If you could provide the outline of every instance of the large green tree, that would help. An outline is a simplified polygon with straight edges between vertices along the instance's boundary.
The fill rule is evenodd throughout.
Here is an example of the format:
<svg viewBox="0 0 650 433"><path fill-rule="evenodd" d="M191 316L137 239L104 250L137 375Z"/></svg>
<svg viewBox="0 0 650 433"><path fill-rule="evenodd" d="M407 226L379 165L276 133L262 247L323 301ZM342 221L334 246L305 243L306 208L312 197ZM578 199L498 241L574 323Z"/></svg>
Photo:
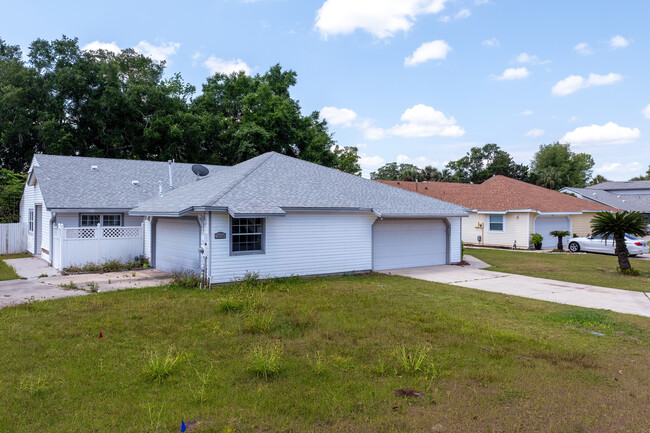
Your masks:
<svg viewBox="0 0 650 433"><path fill-rule="evenodd" d="M19 221L20 215L20 204L26 176L22 174L15 173L7 169L0 168L0 223L14 223Z"/></svg>
<svg viewBox="0 0 650 433"><path fill-rule="evenodd" d="M453 181L464 183L472 183L476 184L481 183L494 175L501 175L524 181L528 180L528 167L523 164L516 164L509 153L501 149L497 144L490 143L480 147L474 147L463 157L455 161L451 161L445 166L450 170Z"/></svg>
<svg viewBox="0 0 650 433"><path fill-rule="evenodd" d="M625 234L642 237L647 234L647 220L643 214L639 212L620 211L615 213L611 212L597 212L591 221L592 235L601 235L611 243L613 237L615 244L615 252L618 258L619 268L622 272L627 272L631 271L631 265L629 261L629 252L627 248Z"/></svg>
<svg viewBox="0 0 650 433"><path fill-rule="evenodd" d="M555 143L541 146L531 162L530 169L531 180L536 184L551 189L558 190L565 187L587 187L591 178L594 161L591 155L584 153L574 153L571 149L569 144L564 144L557 142Z"/></svg>
<svg viewBox="0 0 650 433"><path fill-rule="evenodd" d="M392 162L386 164L370 174L371 179L382 180L418 181L451 181L451 173L446 169L441 171L432 166L427 166L421 169L413 164Z"/></svg>
<svg viewBox="0 0 650 433"><path fill-rule="evenodd" d="M648 167L648 170L646 171L646 175L638 176L631 179L629 180L634 181L639 181L650 180L650 164Z"/></svg>

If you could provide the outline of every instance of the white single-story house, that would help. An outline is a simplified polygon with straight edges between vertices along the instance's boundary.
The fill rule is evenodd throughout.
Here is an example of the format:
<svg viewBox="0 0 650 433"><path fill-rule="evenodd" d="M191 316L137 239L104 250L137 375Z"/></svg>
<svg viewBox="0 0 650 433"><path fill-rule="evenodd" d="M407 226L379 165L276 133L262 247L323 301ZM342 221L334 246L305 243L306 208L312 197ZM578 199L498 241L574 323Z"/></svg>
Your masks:
<svg viewBox="0 0 650 433"><path fill-rule="evenodd" d="M465 207L469 213L469 218L463 219L462 238L464 243L476 245L532 248L531 235L537 233L543 236L542 248L554 248L557 244L557 238L550 235L550 231L568 231L571 235L586 236L591 233L591 220L597 211L619 211L615 207L582 199L500 175L496 175L480 184L472 184L437 182L382 181L381 182L425 195L454 203Z"/></svg>
<svg viewBox="0 0 650 433"><path fill-rule="evenodd" d="M455 263L461 260L461 220L468 215L464 208L438 199L427 197L273 152L269 152L231 167L209 167L209 175L198 177L185 164L172 164L172 189L160 171L135 178L116 171L105 178L104 183L122 182L120 188L109 188L118 195L120 189L139 188L132 183L136 181L147 190L139 202L108 206L103 203L112 197L97 184L91 192L81 188L66 192L65 181L57 181L59 192L51 194L45 184L52 181L54 175L41 169L49 158L80 159L76 157L35 156L39 166L33 170L37 180L30 179L28 187L40 186L40 192L30 190L29 195L42 197L24 199L23 210L42 213L40 226L49 225L55 231L72 229L82 249L86 240L92 240L93 248L106 248L94 239L111 233L113 215L121 215L122 228L142 228L142 253L150 257L152 266L163 271L188 270L203 274L213 283L228 282L249 272L255 272L264 277L345 273ZM84 171L67 176L81 186L84 178L100 172L101 160L83 162ZM30 239L34 245L41 245L41 256L51 261L45 235L51 236L49 232L41 234L40 240ZM68 193L83 195L84 208L78 204L60 206ZM102 216L92 219L93 237L81 238L89 220L86 214ZM169 170L170 164L129 161L142 164L141 174L159 164ZM75 253L65 250L59 263L55 249L53 264L72 262L65 255ZM55 207L48 203L48 196L58 197ZM161 192L158 186L161 179L165 181ZM94 211L86 211L94 201ZM105 215L109 224L103 225Z"/></svg>

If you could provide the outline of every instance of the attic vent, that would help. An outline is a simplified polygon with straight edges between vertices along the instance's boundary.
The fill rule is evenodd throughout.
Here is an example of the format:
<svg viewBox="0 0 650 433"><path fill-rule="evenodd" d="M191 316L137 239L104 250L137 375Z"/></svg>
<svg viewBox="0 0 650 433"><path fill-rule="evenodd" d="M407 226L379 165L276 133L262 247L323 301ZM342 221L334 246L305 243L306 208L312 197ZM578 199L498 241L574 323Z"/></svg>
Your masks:
<svg viewBox="0 0 650 433"><path fill-rule="evenodd" d="M92 165L91 167L91 171L98 171L98 166L96 165Z"/></svg>
<svg viewBox="0 0 650 433"><path fill-rule="evenodd" d="M594 192L594 193L591 194L594 196L596 196L598 194Z"/></svg>
<svg viewBox="0 0 650 433"><path fill-rule="evenodd" d="M132 182L131 182L133 186L139 186L139 181L137 180L132 180Z"/></svg>

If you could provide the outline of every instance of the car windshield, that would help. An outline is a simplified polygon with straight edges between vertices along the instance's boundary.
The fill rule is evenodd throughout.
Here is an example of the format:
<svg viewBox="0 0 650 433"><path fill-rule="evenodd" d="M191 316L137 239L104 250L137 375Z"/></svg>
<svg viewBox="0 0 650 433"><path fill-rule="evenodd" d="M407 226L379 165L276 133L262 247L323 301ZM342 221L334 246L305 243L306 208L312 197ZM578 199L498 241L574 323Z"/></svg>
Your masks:
<svg viewBox="0 0 650 433"><path fill-rule="evenodd" d="M628 234L627 234L624 236L628 239L634 240L638 240L639 238L633 236Z"/></svg>

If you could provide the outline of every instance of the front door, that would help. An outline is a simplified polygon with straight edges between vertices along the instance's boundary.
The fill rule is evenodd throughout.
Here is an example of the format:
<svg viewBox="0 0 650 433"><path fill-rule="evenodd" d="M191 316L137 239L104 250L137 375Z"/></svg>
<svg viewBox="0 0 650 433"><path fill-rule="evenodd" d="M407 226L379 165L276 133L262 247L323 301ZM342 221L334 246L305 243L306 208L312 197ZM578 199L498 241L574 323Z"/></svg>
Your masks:
<svg viewBox="0 0 650 433"><path fill-rule="evenodd" d="M42 252L41 248L42 226L42 205L35 205L34 226L34 253L39 256Z"/></svg>

